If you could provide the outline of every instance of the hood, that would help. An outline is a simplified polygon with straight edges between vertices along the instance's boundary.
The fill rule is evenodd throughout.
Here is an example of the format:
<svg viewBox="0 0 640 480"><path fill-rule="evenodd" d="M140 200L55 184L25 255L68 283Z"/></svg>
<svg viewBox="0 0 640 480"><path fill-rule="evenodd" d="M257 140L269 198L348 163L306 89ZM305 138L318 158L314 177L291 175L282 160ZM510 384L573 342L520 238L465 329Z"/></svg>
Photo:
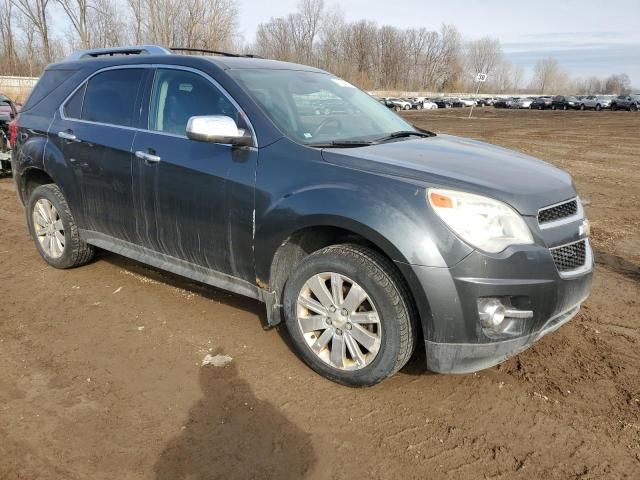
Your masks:
<svg viewBox="0 0 640 480"><path fill-rule="evenodd" d="M439 135L434 137L402 140L364 147L345 149L325 149L322 154L326 161L350 168L387 175L406 178L425 186L444 187L493 197L510 205L523 215L536 215L540 208L574 197L576 193L569 174L543 161L521 153L482 142L448 135Z"/></svg>

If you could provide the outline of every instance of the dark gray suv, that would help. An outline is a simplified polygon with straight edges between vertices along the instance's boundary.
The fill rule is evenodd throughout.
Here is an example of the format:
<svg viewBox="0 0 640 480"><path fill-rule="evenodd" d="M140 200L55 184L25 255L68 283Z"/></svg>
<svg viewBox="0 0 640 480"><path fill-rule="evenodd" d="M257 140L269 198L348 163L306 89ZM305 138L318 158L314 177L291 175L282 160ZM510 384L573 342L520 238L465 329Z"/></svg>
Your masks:
<svg viewBox="0 0 640 480"><path fill-rule="evenodd" d="M427 368L437 372L469 372L492 366L517 353L574 317L589 292L593 266L588 223L569 174L532 157L477 141L418 130L371 97L340 78L312 67L233 55L186 56L155 45L80 52L47 68L19 116L12 167L29 228L41 257L55 268L72 268L90 261L97 247L266 303L268 326L284 323L299 356L313 369L332 380L351 386L370 386L397 372L410 358L418 341L425 341ZM320 106L337 105L327 114Z"/></svg>

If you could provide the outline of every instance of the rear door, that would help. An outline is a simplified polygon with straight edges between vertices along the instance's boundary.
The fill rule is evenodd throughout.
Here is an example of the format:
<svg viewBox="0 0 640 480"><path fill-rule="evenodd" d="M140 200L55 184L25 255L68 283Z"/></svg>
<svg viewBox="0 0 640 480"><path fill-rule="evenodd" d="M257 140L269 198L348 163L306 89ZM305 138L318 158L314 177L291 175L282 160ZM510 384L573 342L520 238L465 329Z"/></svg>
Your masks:
<svg viewBox="0 0 640 480"><path fill-rule="evenodd" d="M249 128L235 102L211 78L201 72L185 68L157 68L144 108L143 128L136 134L133 150L135 157L133 165L133 197L140 213L137 224L137 242L149 249L193 264L255 282L253 258L253 218L255 174L258 154L257 149L190 140L186 136L186 126L190 117L200 115L223 115L232 117L241 128Z"/></svg>
<svg viewBox="0 0 640 480"><path fill-rule="evenodd" d="M121 68L117 67L97 73L79 87L62 106L60 118L51 126L50 134L55 136L73 173L78 197L76 202L80 226L96 235L112 237L128 241L135 240L136 211L134 207L131 187L132 147L136 131L134 127L138 123L143 78L148 70L140 68Z"/></svg>

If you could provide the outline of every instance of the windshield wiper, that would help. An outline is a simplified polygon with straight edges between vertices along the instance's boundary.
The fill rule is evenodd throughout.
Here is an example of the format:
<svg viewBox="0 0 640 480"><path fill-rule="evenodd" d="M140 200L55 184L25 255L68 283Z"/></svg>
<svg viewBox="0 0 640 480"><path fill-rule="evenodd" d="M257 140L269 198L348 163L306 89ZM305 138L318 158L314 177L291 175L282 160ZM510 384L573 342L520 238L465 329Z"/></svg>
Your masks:
<svg viewBox="0 0 640 480"><path fill-rule="evenodd" d="M405 131L397 131L385 136L375 140L376 143L383 143L395 139L408 137L412 136L416 136L425 138L435 136L432 132L425 131L411 130Z"/></svg>
<svg viewBox="0 0 640 480"><path fill-rule="evenodd" d="M307 146L317 148L352 148L368 146L375 144L371 141L357 140L341 140L339 141L334 141L326 143L315 143L307 144Z"/></svg>

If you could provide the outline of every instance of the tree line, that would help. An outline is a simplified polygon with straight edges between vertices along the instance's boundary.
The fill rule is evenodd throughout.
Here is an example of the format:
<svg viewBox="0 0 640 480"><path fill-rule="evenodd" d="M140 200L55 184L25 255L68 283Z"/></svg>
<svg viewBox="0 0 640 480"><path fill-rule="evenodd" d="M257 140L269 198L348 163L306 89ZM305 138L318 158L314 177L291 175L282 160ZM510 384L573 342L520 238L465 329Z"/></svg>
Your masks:
<svg viewBox="0 0 640 480"><path fill-rule="evenodd" d="M62 58L72 50L148 43L166 46L255 53L263 57L312 65L330 71L367 90L445 91L473 91L476 73L486 73L489 78L482 91L497 93L528 91L543 93L627 93L631 84L626 73L607 77L571 78L554 57L542 58L535 64L531 77L527 79L523 68L508 62L498 39L487 37L467 41L454 25L443 25L437 30L422 28L403 29L364 20L348 22L338 6L328 7L323 0L300 0L296 10L288 15L271 19L258 25L253 43L243 42L238 29L239 6L237 0L0 0L0 75L20 75L37 76L47 64ZM65 18L65 29L53 31L51 18Z"/></svg>

